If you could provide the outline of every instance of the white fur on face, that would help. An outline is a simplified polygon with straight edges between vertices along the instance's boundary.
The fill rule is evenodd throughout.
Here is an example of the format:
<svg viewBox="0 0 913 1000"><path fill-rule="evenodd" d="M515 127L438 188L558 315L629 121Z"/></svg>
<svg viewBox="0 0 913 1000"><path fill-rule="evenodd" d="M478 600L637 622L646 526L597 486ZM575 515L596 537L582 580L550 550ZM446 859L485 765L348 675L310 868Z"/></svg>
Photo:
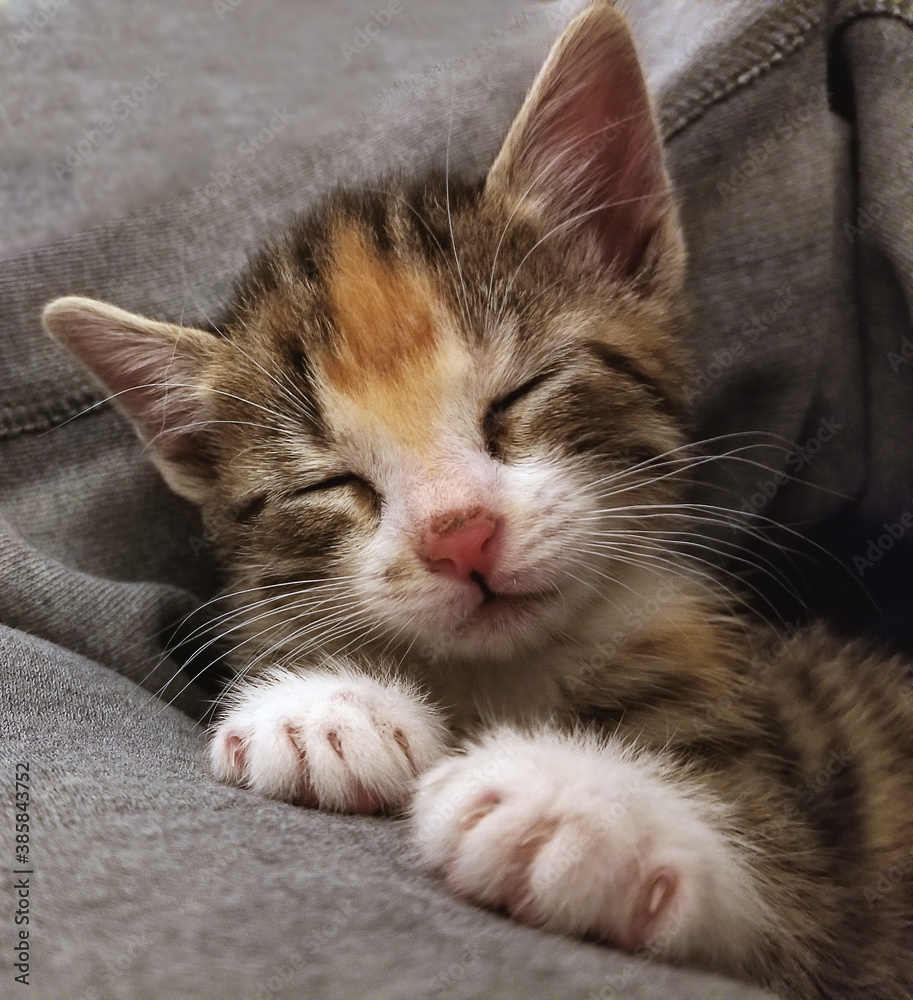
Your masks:
<svg viewBox="0 0 913 1000"><path fill-rule="evenodd" d="M611 602L592 555L582 551L599 526L596 498L588 487L596 475L584 458L573 459L545 441L533 442L520 459L502 462L487 452L482 432L484 416L493 399L523 378L510 373L510 355L499 363L493 355L473 360L466 349L462 355L453 350L447 384L428 406L427 434L418 437L399 434L376 414L372 421L344 401L332 400L326 408L338 430L338 445L344 464L372 483L383 499L382 516L371 531L346 548L343 571L356 577L352 585L372 621L432 657L501 661L551 642L596 603ZM482 592L476 586L430 570L420 555L422 534L437 514L482 509L502 522L499 558L485 584L503 598L482 606Z"/></svg>

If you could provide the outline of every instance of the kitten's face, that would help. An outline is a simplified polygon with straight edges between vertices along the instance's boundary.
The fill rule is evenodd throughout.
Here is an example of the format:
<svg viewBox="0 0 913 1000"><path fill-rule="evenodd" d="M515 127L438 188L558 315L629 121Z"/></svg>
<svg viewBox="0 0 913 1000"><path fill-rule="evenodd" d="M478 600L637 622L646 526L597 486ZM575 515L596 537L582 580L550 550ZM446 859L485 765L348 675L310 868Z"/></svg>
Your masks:
<svg viewBox="0 0 913 1000"><path fill-rule="evenodd" d="M542 643L551 632L569 630L580 613L606 594L605 577L624 577L624 567L595 550L599 529L619 529L638 518L608 519L599 512L609 504L626 508L665 497L653 462L640 475L629 470L680 444L674 358L661 309L619 289L610 295L600 263L557 237L532 250L551 227L509 217L502 199L479 188L450 191L451 241L445 187L433 186L364 199L341 199L261 263L227 332L233 349L209 372L214 419L243 422L221 424L217 485L209 512L241 511L235 523L222 527L227 551L260 568L245 580L250 586L333 574L352 578L349 588L375 624L431 651L503 657ZM613 501L603 496L626 487Z"/></svg>
<svg viewBox="0 0 913 1000"><path fill-rule="evenodd" d="M223 338L154 323L87 300L62 299L45 314L49 328L73 347L120 397L172 486L201 505L237 586L256 598L267 642L286 654L313 643L342 649L369 639L394 650L408 646L449 657L505 659L576 631L581 619L625 588L629 562L612 554L612 534L644 521L645 507L670 495L657 458L680 443L681 372L675 342L682 254L656 131L629 37L602 5L556 45L485 182L470 186L437 179L372 194L339 194L264 256L244 281Z"/></svg>

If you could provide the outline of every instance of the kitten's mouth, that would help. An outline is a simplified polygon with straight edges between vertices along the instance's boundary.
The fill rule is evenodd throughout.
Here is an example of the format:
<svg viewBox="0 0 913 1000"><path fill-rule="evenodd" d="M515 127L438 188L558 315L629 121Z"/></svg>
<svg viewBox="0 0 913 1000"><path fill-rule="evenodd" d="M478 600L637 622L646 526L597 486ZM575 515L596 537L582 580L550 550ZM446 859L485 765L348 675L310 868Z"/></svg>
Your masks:
<svg viewBox="0 0 913 1000"><path fill-rule="evenodd" d="M482 617L487 618L498 615L502 612L528 610L555 596L557 591L550 589L544 589L526 592L499 592L492 590L483 576L477 573L471 573L470 578L480 589L482 596L482 600L475 610L472 617L476 619Z"/></svg>
<svg viewBox="0 0 913 1000"><path fill-rule="evenodd" d="M496 600L497 596L488 586L484 577L479 573L475 572L470 574L470 578L481 590L483 597L482 605L490 603Z"/></svg>

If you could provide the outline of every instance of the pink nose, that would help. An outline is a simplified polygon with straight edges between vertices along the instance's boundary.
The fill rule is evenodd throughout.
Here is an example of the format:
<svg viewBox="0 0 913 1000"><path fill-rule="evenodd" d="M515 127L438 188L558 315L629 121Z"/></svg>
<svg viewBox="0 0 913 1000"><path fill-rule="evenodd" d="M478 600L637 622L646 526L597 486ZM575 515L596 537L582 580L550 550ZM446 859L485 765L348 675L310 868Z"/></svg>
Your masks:
<svg viewBox="0 0 913 1000"><path fill-rule="evenodd" d="M497 546L500 522L489 514L476 514L468 516L458 511L437 517L424 538L421 553L432 572L446 573L459 579L470 581L474 575L486 576L493 570L497 556Z"/></svg>

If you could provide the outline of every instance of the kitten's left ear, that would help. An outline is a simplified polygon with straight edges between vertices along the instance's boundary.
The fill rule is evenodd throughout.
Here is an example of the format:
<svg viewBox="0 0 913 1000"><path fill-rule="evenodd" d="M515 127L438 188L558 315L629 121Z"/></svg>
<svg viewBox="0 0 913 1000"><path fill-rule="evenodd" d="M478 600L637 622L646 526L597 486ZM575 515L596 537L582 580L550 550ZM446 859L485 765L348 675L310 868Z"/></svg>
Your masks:
<svg viewBox="0 0 913 1000"><path fill-rule="evenodd" d="M539 217L557 230L583 238L597 251L611 276L627 281L644 292L677 292L683 280L685 256L681 231L663 159L661 139L631 34L623 17L607 2L596 2L579 14L558 38L524 102L486 179L486 194L505 197L510 205Z"/></svg>
<svg viewBox="0 0 913 1000"><path fill-rule="evenodd" d="M71 295L51 302L43 312L43 322L47 331L81 360L111 395L111 399L131 421L166 481L175 492L194 502L202 503L208 495L215 473L207 438L207 419L204 374L224 345L211 333L145 318L103 302Z"/></svg>

